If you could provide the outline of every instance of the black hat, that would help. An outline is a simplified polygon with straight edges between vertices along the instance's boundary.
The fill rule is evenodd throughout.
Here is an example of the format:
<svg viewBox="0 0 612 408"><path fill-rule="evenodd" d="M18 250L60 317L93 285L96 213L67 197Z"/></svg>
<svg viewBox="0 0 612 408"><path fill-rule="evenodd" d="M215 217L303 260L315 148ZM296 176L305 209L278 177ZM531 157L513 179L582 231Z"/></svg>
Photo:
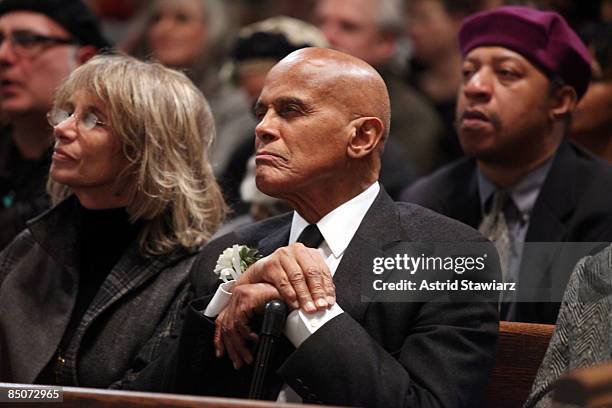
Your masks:
<svg viewBox="0 0 612 408"><path fill-rule="evenodd" d="M265 59L280 60L292 52L305 47L324 47L328 45L324 36L317 28L303 21L284 16L277 16L247 26L241 29L237 43L234 48L232 56L238 62L254 59Z"/></svg>
<svg viewBox="0 0 612 408"><path fill-rule="evenodd" d="M0 16L13 11L30 11L44 14L61 25L82 45L92 45L100 49L112 46L102 33L98 20L89 7L79 0L0 0Z"/></svg>

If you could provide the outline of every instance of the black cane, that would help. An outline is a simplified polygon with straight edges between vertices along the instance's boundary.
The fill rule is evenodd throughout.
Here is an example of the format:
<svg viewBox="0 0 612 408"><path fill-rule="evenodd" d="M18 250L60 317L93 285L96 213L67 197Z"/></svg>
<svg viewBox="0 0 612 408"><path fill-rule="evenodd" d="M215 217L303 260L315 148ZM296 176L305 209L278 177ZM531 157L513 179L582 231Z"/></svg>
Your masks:
<svg viewBox="0 0 612 408"><path fill-rule="evenodd" d="M264 386L268 368L268 364L284 326L286 317L286 306L281 300L271 300L266 303L263 322L261 330L253 377L251 383L249 394L249 399L263 399Z"/></svg>

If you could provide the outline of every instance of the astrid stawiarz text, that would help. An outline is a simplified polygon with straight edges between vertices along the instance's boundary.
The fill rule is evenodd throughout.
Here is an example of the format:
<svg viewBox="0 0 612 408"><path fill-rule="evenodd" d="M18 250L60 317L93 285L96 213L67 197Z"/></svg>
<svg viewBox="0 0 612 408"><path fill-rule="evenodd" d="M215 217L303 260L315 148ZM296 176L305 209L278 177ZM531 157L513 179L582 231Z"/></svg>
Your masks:
<svg viewBox="0 0 612 408"><path fill-rule="evenodd" d="M377 257L373 259L372 272L376 275L381 275L386 272L395 271L403 271L413 275L421 271L451 271L458 275L473 271L483 271L488 254L480 256L426 256L422 254L416 257L405 254L397 254L392 257ZM386 282L381 279L375 279L372 283L374 290L379 291L499 291L515 291L515 282L499 282L495 280L488 282L475 282L469 279L455 280L429 280L422 276L420 282L407 279L391 282Z"/></svg>

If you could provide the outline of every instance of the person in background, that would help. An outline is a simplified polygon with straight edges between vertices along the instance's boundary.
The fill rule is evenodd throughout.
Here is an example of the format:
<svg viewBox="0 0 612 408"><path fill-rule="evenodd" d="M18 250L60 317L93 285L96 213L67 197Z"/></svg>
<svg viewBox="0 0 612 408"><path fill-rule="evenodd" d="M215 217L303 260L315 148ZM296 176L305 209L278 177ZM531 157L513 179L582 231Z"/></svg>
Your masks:
<svg viewBox="0 0 612 408"><path fill-rule="evenodd" d="M601 0L599 13L600 19L602 22L607 23L612 23L612 0Z"/></svg>
<svg viewBox="0 0 612 408"><path fill-rule="evenodd" d="M49 207L49 199L45 190L51 155L53 136L44 114L52 107L53 92L64 78L73 70L109 44L100 31L96 18L80 0L3 0L0 4L0 212L0 249L4 248L26 226L26 222Z"/></svg>
<svg viewBox="0 0 612 408"><path fill-rule="evenodd" d="M517 292L507 294L501 307L502 319L529 322L554 323L564 289L572 269L578 260L592 250L585 242L612 242L612 192L607 186L612 185L612 167L565 139L576 105L587 90L591 70L588 49L559 14L520 6L507 6L475 14L466 19L459 32L459 42L462 54L462 83L458 97L456 117L459 139L467 157L454 162L415 183L402 194L401 199L419 204L477 228L495 243L500 252L504 281L517 284ZM547 247L523 245L525 242L568 243L562 252L560 244Z"/></svg>
<svg viewBox="0 0 612 408"><path fill-rule="evenodd" d="M408 0L406 11L406 25L412 48L408 81L429 99L438 112L445 125L445 135L440 141L440 148L443 164L464 156L454 128L457 93L461 83L461 54L457 41L457 33L462 22L465 17L483 9L485 5L486 0Z"/></svg>
<svg viewBox="0 0 612 408"><path fill-rule="evenodd" d="M221 193L206 157L214 136L213 118L202 94L185 75L156 63L144 63L130 57L109 55L95 57L72 73L58 90L48 118L55 140L50 171L49 190L56 206L33 221L0 255L0 382L52 384L103 388L120 385L125 379L131 379L157 355L176 322L185 297L187 276L197 250L208 240L222 220L225 207Z"/></svg>
<svg viewBox="0 0 612 408"><path fill-rule="evenodd" d="M570 137L576 142L605 160L612 163L612 22L608 23L596 23L585 28L584 36L593 60L592 69L592 79L585 95L578 105L571 124Z"/></svg>
<svg viewBox="0 0 612 408"><path fill-rule="evenodd" d="M229 25L224 4L222 0L154 0L145 8L135 24L133 36L121 47L126 51L140 58L152 57L168 67L183 70L201 90L209 102L214 117L217 130L217 138L211 152L211 161L215 174L218 178L225 170L232 151L251 134L255 123L243 94L221 78L220 70L226 58L229 32Z"/></svg>
<svg viewBox="0 0 612 408"><path fill-rule="evenodd" d="M389 90L391 101L392 117L390 141L397 143L397 147L387 146L383 158L383 166L387 166L387 156L393 152L402 156L403 167L408 166L418 176L426 174L438 166L440 161L439 143L444 131L443 123L429 101L404 81L399 52L400 41L404 32L403 9L402 0L318 0L314 13L314 22L324 34L331 47L366 61L380 72ZM397 197L400 187L410 184L411 179L392 179L402 168L394 168L389 170L383 169L381 180L387 187L392 197Z"/></svg>
<svg viewBox="0 0 612 408"><path fill-rule="evenodd" d="M126 36L128 36L132 21L141 9L146 6L149 2L148 0L86 0L87 3L98 18L103 32L113 43L119 43L125 40Z"/></svg>

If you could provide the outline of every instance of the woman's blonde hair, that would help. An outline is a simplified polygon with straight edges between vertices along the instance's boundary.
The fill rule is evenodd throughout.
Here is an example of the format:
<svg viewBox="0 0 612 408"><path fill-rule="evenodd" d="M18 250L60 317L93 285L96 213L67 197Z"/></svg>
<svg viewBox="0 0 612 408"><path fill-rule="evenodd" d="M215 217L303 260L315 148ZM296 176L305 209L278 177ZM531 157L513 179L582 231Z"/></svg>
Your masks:
<svg viewBox="0 0 612 408"><path fill-rule="evenodd" d="M223 219L226 208L220 189L213 175L208 155L215 134L214 121L207 102L202 94L184 74L165 67L158 63L145 62L123 55L101 55L93 58L71 74L56 92L54 106L64 107L76 91L83 90L100 99L106 107L109 128L123 143L123 152L130 162L117 180L127 189L129 199L127 209L131 221L144 220L145 224L138 237L142 254L155 255L167 253L178 245L189 248L198 246L208 240ZM72 193L69 188L50 179L48 189L55 204Z"/></svg>

